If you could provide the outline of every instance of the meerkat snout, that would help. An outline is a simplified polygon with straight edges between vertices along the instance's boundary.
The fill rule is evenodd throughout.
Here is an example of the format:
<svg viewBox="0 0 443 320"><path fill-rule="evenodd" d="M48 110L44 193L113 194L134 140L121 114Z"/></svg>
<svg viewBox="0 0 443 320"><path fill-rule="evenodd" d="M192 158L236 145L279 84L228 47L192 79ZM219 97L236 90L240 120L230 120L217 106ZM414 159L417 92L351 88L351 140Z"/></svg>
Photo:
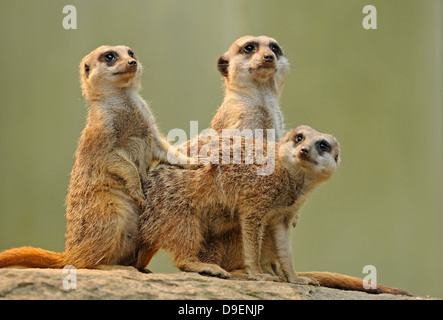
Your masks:
<svg viewBox="0 0 443 320"><path fill-rule="evenodd" d="M309 147L305 146L301 148L299 153L300 155L301 156L305 158L308 158L309 156L309 151L310 151Z"/></svg>
<svg viewBox="0 0 443 320"><path fill-rule="evenodd" d="M298 162L302 167L309 166L315 166L319 163L317 163L315 155L312 155L311 157L311 150L310 146L308 146L304 145L306 146L301 146L299 152L297 153L296 151L295 155L298 160L302 160Z"/></svg>
<svg viewBox="0 0 443 320"><path fill-rule="evenodd" d="M270 54L266 54L263 58L264 62L269 63L275 62L274 61L274 55Z"/></svg>
<svg viewBox="0 0 443 320"><path fill-rule="evenodd" d="M137 65L138 65L136 60L130 60L127 62L126 69L124 71L120 72L116 72L115 75L120 75L126 73L135 73L137 70Z"/></svg>

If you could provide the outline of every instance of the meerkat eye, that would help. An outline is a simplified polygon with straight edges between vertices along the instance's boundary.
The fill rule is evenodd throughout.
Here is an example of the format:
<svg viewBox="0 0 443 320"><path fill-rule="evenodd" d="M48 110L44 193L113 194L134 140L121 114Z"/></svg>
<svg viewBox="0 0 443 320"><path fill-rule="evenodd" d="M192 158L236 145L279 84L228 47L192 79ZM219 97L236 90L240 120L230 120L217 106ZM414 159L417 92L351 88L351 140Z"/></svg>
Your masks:
<svg viewBox="0 0 443 320"><path fill-rule="evenodd" d="M134 54L130 49L128 52L128 54L130 57L135 59L135 55Z"/></svg>
<svg viewBox="0 0 443 320"><path fill-rule="evenodd" d="M334 159L335 159L336 164L338 161L339 155L337 154Z"/></svg>
<svg viewBox="0 0 443 320"><path fill-rule="evenodd" d="M109 62L113 61L116 58L114 53L112 52L108 52L110 53L106 53L104 56L105 60Z"/></svg>
<svg viewBox="0 0 443 320"><path fill-rule="evenodd" d="M271 43L270 46L271 51L275 53L277 55L281 54L281 49L277 44L273 43Z"/></svg>
<svg viewBox="0 0 443 320"><path fill-rule="evenodd" d="M330 145L327 141L323 140L321 141L320 141L318 145L321 151L325 152L329 152L331 149Z"/></svg>
<svg viewBox="0 0 443 320"><path fill-rule="evenodd" d="M295 143L301 142L303 139L304 138L302 134L297 134L295 138Z"/></svg>
<svg viewBox="0 0 443 320"><path fill-rule="evenodd" d="M255 47L253 44L249 44L245 45L243 49L245 53L250 53L254 51Z"/></svg>

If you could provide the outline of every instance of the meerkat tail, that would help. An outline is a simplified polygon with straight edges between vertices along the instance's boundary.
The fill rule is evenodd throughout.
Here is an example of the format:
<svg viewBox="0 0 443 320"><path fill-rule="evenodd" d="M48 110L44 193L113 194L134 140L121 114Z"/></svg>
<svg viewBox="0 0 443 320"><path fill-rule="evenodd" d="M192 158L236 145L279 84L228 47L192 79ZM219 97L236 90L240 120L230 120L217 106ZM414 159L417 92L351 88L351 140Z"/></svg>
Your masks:
<svg viewBox="0 0 443 320"><path fill-rule="evenodd" d="M57 269L65 266L64 261L64 254L62 253L54 252L38 248L28 247L21 247L3 251L0 254L0 268L9 267L43 268L53 268Z"/></svg>
<svg viewBox="0 0 443 320"><path fill-rule="evenodd" d="M317 280L321 286L338 289L345 290L362 291L367 293L378 294L385 293L411 296L407 291L400 289L385 286L377 284L375 289L368 289L364 288L363 283L363 279L340 274L336 273L324 272L298 272L297 275L302 277L306 277Z"/></svg>

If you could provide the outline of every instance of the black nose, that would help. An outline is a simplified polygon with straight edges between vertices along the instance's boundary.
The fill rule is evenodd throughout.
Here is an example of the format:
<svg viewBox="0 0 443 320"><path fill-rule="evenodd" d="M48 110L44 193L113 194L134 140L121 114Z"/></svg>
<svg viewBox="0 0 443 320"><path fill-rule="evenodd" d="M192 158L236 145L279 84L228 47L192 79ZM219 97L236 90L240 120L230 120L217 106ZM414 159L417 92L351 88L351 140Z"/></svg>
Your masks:
<svg viewBox="0 0 443 320"><path fill-rule="evenodd" d="M309 151L310 151L308 147L302 147L300 151L300 154L305 157L309 157Z"/></svg>
<svg viewBox="0 0 443 320"><path fill-rule="evenodd" d="M134 67L137 66L137 61L136 60L132 60L128 62L128 64L130 67Z"/></svg>
<svg viewBox="0 0 443 320"><path fill-rule="evenodd" d="M274 60L274 55L272 54L268 54L264 56L264 61L267 62L273 62Z"/></svg>

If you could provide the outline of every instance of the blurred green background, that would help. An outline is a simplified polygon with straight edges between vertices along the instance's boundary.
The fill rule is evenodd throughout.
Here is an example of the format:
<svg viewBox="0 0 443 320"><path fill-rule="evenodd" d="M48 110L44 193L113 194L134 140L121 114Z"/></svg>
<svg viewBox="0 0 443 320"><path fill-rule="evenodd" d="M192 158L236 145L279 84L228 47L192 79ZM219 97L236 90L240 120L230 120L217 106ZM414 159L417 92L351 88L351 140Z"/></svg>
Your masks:
<svg viewBox="0 0 443 320"><path fill-rule="evenodd" d="M236 38L248 34L274 36L284 48L292 66L281 101L287 129L304 123L337 136L342 144L342 164L335 176L314 192L302 209L299 222L292 235L294 261L297 271L327 270L362 277L365 264L377 267L377 282L405 289L414 294L443 297L443 279L442 64L442 18L443 2L434 0L371 0L228 1L216 0L96 1L23 0L0 2L0 10L0 249L29 245L63 252L65 227L64 202L77 141L85 123L86 107L79 88L78 64L83 56L101 44L126 44L134 49L144 66L142 96L149 101L163 134L176 127L189 131L189 120L198 120L200 130L207 127L223 96L223 82L216 69L216 61ZM366 30L362 28L363 8L367 3L377 7L378 30ZM64 5L73 4L77 10L77 30L65 30L62 26ZM154 272L176 272L167 253L159 253L150 266Z"/></svg>

